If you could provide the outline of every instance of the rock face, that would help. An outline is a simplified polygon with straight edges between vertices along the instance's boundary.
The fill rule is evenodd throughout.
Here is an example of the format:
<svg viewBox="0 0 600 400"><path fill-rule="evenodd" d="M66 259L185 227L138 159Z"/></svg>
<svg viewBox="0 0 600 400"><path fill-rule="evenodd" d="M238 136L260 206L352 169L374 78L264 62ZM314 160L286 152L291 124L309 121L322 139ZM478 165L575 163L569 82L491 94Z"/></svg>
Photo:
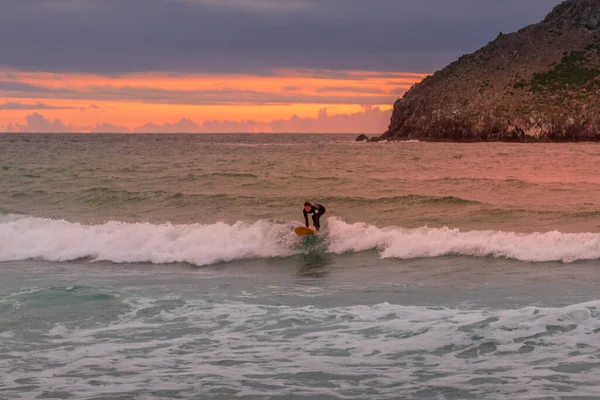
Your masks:
<svg viewBox="0 0 600 400"><path fill-rule="evenodd" d="M600 0L568 0L555 7L542 22L524 28L513 34L500 34L495 40L476 52L463 57L415 85L400 99L396 101L388 131L379 137L380 140L398 140L415 139L437 141L600 141Z"/></svg>
<svg viewBox="0 0 600 400"><path fill-rule="evenodd" d="M355 141L358 142L364 142L369 140L368 136L364 134L362 134L358 136Z"/></svg>

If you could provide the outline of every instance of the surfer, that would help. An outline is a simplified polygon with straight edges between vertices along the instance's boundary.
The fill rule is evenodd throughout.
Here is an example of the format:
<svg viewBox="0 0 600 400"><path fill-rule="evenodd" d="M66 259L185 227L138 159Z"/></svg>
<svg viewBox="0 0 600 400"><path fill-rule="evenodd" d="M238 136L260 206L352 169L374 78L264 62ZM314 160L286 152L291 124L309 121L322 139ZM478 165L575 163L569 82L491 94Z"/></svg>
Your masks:
<svg viewBox="0 0 600 400"><path fill-rule="evenodd" d="M308 214L313 214L312 218L315 229L318 232L320 229L320 218L326 211L325 207L317 203L313 204L309 202L305 202L303 211L305 222L307 228L309 227Z"/></svg>

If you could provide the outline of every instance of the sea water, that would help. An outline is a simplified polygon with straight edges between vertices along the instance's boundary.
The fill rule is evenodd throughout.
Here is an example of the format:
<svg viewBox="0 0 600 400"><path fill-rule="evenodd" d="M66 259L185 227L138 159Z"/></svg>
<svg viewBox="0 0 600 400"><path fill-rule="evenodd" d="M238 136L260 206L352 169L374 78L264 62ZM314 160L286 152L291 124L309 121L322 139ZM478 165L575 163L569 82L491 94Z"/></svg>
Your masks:
<svg viewBox="0 0 600 400"><path fill-rule="evenodd" d="M124 399L593 399L600 398L600 146L593 144L542 144L356 143L346 135L18 135L0 135L0 399ZM297 237L292 228L303 225L302 206L305 201L319 202L327 208L318 237Z"/></svg>

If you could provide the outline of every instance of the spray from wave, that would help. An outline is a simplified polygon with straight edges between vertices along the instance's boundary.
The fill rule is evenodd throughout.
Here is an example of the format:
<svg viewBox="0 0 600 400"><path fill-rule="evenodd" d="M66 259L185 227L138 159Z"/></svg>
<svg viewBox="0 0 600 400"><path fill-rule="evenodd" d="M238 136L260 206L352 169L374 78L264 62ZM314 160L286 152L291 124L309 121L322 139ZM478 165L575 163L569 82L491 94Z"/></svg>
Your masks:
<svg viewBox="0 0 600 400"><path fill-rule="evenodd" d="M600 258L600 233L562 233L558 231L525 234L500 231L473 231L463 232L458 229L444 228L430 228L406 229L395 227L380 228L363 223L349 224L332 218L329 225L330 239L329 250L335 253L380 249L382 258L408 259L452 255L460 255L478 257L503 257L528 262L547 262L551 261L572 262L579 260L590 260Z"/></svg>
<svg viewBox="0 0 600 400"><path fill-rule="evenodd" d="M146 262L155 263L169 263L184 262L199 266L242 259L259 258L286 257L309 251L310 247L301 245L305 239L297 237L292 230L296 223L260 220L254 223L237 222L231 225L225 223L176 225L172 224L130 223L111 221L98 225L86 225L59 220L5 215L0 218L0 261L39 259L58 262L82 259L120 263ZM498 231L464 231L448 228L430 228L406 229L399 227L378 227L364 223L349 224L333 216L327 220L327 228L319 247L330 253L339 254L372 250L378 250L382 258L408 259L454 255L478 257L502 257L529 262L546 262L550 261L569 262L600 258L600 233L562 233L558 231L526 234Z"/></svg>
<svg viewBox="0 0 600 400"><path fill-rule="evenodd" d="M292 254L291 243L286 243L286 239L292 238L289 226L261 221L251 224L241 222L231 225L220 223L208 225L195 224L185 225L138 223L129 223L110 221L100 225L86 225L59 220L27 217L0 223L0 261L32 259L40 259L59 262L87 258L97 261L109 261L117 263L149 262L154 263L166 263L185 262L200 266L239 259L287 256Z"/></svg>

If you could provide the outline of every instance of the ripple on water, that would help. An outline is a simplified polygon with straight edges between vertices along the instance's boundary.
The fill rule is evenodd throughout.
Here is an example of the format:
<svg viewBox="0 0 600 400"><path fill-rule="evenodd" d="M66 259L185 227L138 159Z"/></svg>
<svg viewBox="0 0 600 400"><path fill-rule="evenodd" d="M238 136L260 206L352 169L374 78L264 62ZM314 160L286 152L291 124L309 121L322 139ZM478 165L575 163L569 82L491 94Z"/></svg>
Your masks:
<svg viewBox="0 0 600 400"><path fill-rule="evenodd" d="M563 308L527 308L516 310L482 310L412 307L389 304L327 308L308 306L278 306L211 299L189 300L174 297L155 299L122 296L84 287L45 289L11 296L7 301L19 303L18 313L28 316L28 309L39 309L41 297L55 304L47 323L35 327L32 337L28 318L14 318L10 331L3 332L0 383L11 398L41 397L116 398L130 394L190 398L203 394L210 397L297 396L343 398L368 394L372 398L489 398L566 393L588 396L600 387L600 364L594 360L599 349L594 332L600 325L597 310L600 302L583 303ZM90 317L90 303L113 311L101 318Z"/></svg>

